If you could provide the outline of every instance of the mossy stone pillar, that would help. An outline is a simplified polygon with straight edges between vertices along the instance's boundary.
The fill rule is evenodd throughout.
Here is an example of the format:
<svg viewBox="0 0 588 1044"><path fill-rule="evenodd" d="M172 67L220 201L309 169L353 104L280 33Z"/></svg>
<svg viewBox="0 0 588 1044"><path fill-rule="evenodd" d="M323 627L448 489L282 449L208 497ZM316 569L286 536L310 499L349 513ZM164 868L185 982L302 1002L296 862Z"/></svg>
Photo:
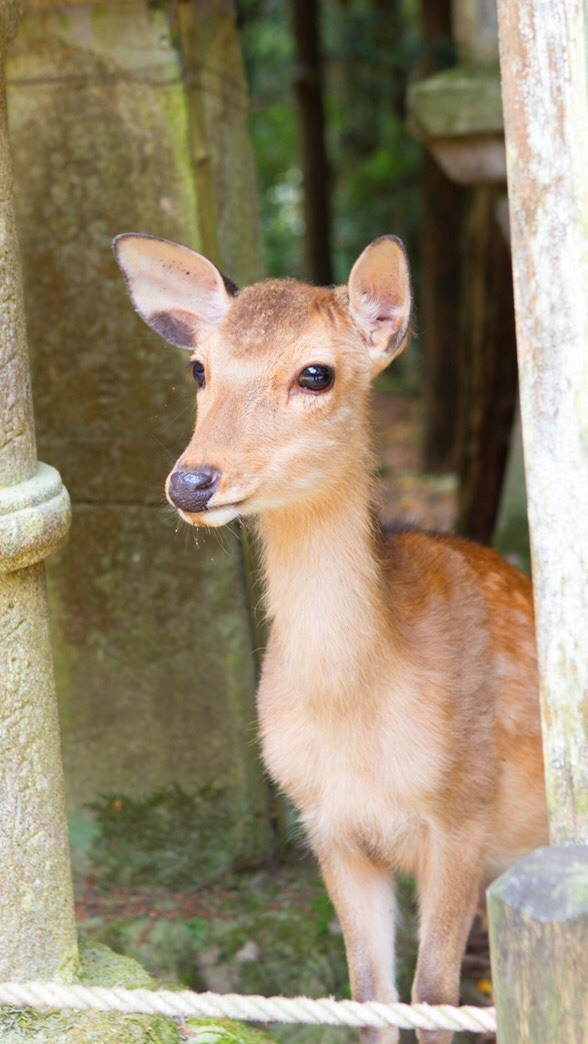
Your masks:
<svg viewBox="0 0 588 1044"><path fill-rule="evenodd" d="M48 573L74 865L123 883L192 885L236 863L265 857L270 845L267 792L254 742L254 672L249 612L239 538L227 531L195 545L193 534L164 503L164 476L186 444L194 418L194 382L185 365L187 357L152 334L132 310L110 248L114 234L140 230L201 248L199 202L195 184L189 99L166 5L130 0L120 3L30 1L9 64L9 107L18 189L18 209L39 440L46 458L58 460L73 501L73 536ZM244 84L230 9L224 4L208 5L207 40L199 62L223 267L235 282L245 282L259 274L252 163L247 137ZM223 76L218 71L218 52L226 56Z"/></svg>
<svg viewBox="0 0 588 1044"><path fill-rule="evenodd" d="M67 977L76 970L77 952L65 815L62 770L43 561L63 541L69 526L69 499L56 470L37 463L30 390L20 270L14 220L3 72L6 41L16 29L17 3L5 0L0 6L0 545L0 980L18 980Z"/></svg>

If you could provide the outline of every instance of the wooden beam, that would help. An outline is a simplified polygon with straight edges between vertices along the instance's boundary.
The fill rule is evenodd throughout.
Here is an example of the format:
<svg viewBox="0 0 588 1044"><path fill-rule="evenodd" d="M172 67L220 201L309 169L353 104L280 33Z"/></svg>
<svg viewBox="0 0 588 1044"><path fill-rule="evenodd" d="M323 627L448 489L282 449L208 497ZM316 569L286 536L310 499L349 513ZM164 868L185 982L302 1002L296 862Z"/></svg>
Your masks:
<svg viewBox="0 0 588 1044"><path fill-rule="evenodd" d="M498 0L498 8L523 434L525 452L540 669L544 740L551 840L553 844L588 843L588 98L586 60L586 9L582 0Z"/></svg>

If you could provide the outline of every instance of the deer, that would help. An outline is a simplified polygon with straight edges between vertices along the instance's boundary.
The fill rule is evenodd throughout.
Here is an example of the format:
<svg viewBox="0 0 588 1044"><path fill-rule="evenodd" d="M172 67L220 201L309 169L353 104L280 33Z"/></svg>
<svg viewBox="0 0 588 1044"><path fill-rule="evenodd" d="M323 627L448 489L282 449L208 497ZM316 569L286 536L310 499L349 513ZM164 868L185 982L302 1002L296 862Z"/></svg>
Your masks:
<svg viewBox="0 0 588 1044"><path fill-rule="evenodd" d="M457 537L400 527L386 534L374 515L374 458L369 420L370 383L405 347L411 336L412 294L407 254L400 239L388 234L369 244L352 266L347 285L323 289L290 279L268 279L239 290L206 258L182 245L134 232L116 237L114 248L132 303L144 321L170 343L188 351L197 389L197 417L193 436L166 479L166 498L190 526L218 528L234 520L251 520L257 535L270 630L256 699L264 763L271 778L297 808L342 928L353 999L396 1001L394 939L397 916L394 883L398 872L415 876L420 918L418 956L412 1001L458 1004L462 955L480 894L489 882L525 853L548 842L531 581L494 551ZM396 1044L396 1028L360 1030L361 1044ZM418 1039L427 1044L450 1044L452 1032L419 1030Z"/></svg>

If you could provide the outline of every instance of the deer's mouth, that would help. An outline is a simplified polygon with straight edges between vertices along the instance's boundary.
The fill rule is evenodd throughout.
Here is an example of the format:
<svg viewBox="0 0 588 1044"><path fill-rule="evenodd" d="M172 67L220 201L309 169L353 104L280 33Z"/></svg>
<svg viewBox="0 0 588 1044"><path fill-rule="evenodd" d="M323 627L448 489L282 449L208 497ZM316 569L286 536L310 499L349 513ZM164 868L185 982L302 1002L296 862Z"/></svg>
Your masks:
<svg viewBox="0 0 588 1044"><path fill-rule="evenodd" d="M244 502L243 500L232 503L207 506L197 512L188 512L178 508L178 513L185 521L194 526L216 528L224 525L239 517L242 513Z"/></svg>

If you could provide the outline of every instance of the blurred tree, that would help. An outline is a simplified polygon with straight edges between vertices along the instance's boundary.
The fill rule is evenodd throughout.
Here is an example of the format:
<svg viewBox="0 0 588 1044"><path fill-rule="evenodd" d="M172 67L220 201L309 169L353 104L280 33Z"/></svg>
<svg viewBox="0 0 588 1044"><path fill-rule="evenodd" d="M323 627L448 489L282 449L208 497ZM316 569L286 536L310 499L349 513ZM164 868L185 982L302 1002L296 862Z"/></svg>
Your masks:
<svg viewBox="0 0 588 1044"><path fill-rule="evenodd" d="M500 498L516 394L516 352L509 250L497 218L505 188L501 175L502 146L497 39L491 4L474 9L471 5L421 0L424 40L435 45L453 29L459 48L459 69L427 77L430 111L450 116L450 120L428 129L425 139L435 155L445 155L460 142L448 167L450 176L467 187L450 186L431 161L425 167L424 196L423 303L426 310L425 386L427 464L434 469L456 468L460 483L458 531L486 543L491 541ZM416 128L421 128L419 110L425 94L419 84L411 94L411 113ZM438 72L439 59L434 52L425 56L425 72ZM471 165L480 141L484 141L484 157L475 170ZM457 82L461 83L461 96L453 90Z"/></svg>
<svg viewBox="0 0 588 1044"><path fill-rule="evenodd" d="M323 76L319 21L319 0L291 0L292 25L296 49L296 60L294 80L299 126L299 153L302 171L305 256L307 278L319 285L332 284L331 241L331 206L330 173L326 150L323 93Z"/></svg>
<svg viewBox="0 0 588 1044"><path fill-rule="evenodd" d="M264 260L267 271L275 276L303 277L301 187L301 172L298 164L296 125L294 117L291 75L294 59L294 44L289 24L286 0L237 0L236 4L241 41L249 85L250 103L250 128L257 164Z"/></svg>
<svg viewBox="0 0 588 1044"><path fill-rule="evenodd" d="M252 127L259 168L266 263L272 274L304 277L302 175L305 152L313 152L320 162L306 182L316 193L313 209L306 203L306 230L323 239L323 251L328 255L326 216L330 200L332 219L332 262L335 281L344 282L359 251L373 238L392 231L404 240L412 263L418 312L423 311L425 427L425 461L431 471L457 470L461 481L459 531L489 542L498 505L516 387L509 258L488 197L478 186L463 188L452 183L406 132L405 91L411 78L428 76L455 62L451 0L313 0L312 5L291 0L292 10L312 30L311 79L318 83L319 27L324 58L324 97L328 164L321 145L310 146L310 131L300 157L297 152L292 87L296 47L285 0L237 0L253 105ZM315 133L320 137L321 114L314 102ZM330 276L324 271L309 277L325 283ZM411 358L399 362L405 373ZM318 253L316 243L306 251ZM314 106L306 96L307 110Z"/></svg>
<svg viewBox="0 0 588 1044"><path fill-rule="evenodd" d="M413 260L419 249L419 148L407 135L404 117L404 95L408 77L419 52L418 0L323 0L316 10L324 57L324 98L327 152L330 172L323 177L331 196L333 269L335 281L344 281L359 251L372 239L386 232L396 232L405 240ZM248 74L252 105L251 124L258 165L265 258L272 275L303 276L303 218L301 161L297 151L293 91L295 53L294 38L285 0L237 0L241 37Z"/></svg>
<svg viewBox="0 0 588 1044"><path fill-rule="evenodd" d="M503 191L501 186L479 185L470 190L463 250L460 317L458 335L458 370L460 383L458 433L459 506L457 527L459 532L483 543L491 543L499 507L517 396L517 365L512 273L510 251L497 220L497 201Z"/></svg>
<svg viewBox="0 0 588 1044"><path fill-rule="evenodd" d="M457 428L459 384L457 332L460 296L461 228L466 191L447 177L429 152L424 152L422 166L422 207L421 282L423 325L424 451L425 469L440 472L456 470L458 457ZM451 0L420 0L420 13L423 49L418 75L424 78L456 62L451 25Z"/></svg>
<svg viewBox="0 0 588 1044"><path fill-rule="evenodd" d="M407 133L405 118L405 97L407 84L419 54L418 10L414 0L323 0L325 45L327 55L329 142L334 178L334 243L336 278L344 281L359 251L371 240L382 234L394 232L404 240L414 265L419 249L420 206L419 191L420 149Z"/></svg>

